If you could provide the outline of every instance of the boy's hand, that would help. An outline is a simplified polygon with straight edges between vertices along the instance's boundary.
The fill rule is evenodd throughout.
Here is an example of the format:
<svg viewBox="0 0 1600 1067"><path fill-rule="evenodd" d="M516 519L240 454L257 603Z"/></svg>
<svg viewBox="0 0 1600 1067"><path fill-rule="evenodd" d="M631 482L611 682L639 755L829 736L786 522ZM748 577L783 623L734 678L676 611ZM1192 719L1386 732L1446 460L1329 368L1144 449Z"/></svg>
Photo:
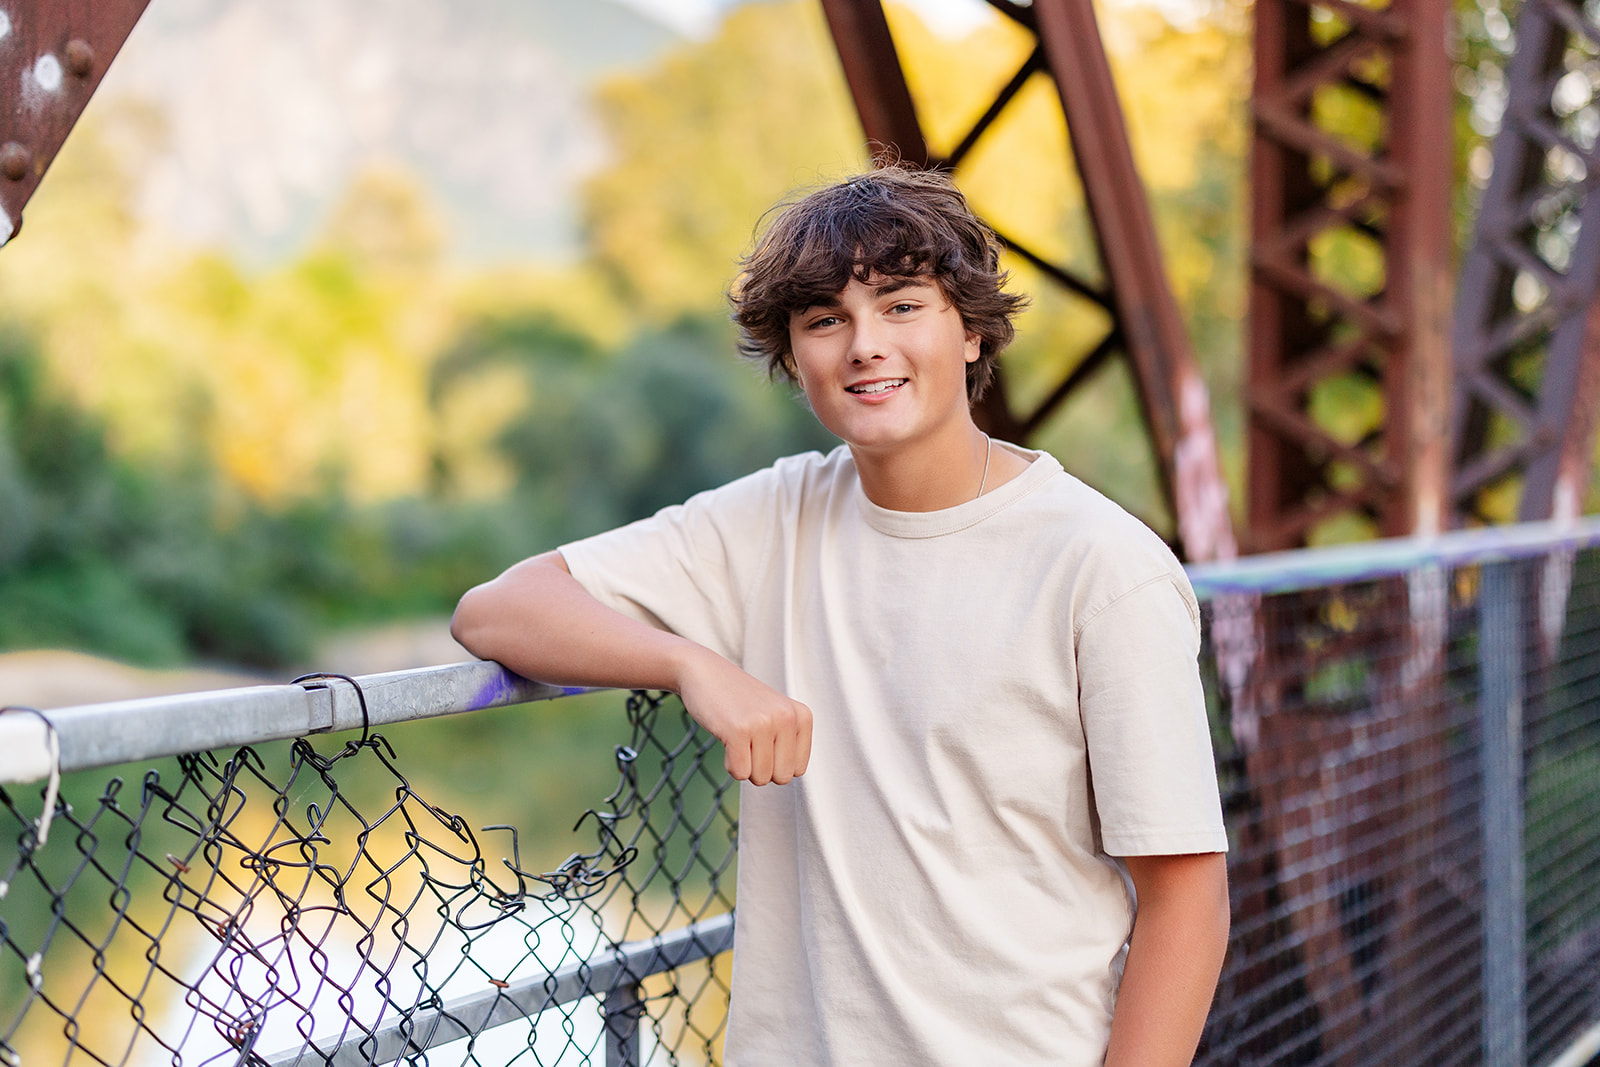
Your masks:
<svg viewBox="0 0 1600 1067"><path fill-rule="evenodd" d="M676 689L693 718L724 744L726 768L731 777L757 785L785 784L804 773L809 761L812 733L811 709L764 684L724 658L695 645L684 657Z"/></svg>
<svg viewBox="0 0 1600 1067"><path fill-rule="evenodd" d="M459 604L450 631L473 654L496 661L525 677L566 684L677 691L693 718L725 745L725 768L734 777L757 785L782 784L805 772L811 749L812 714L808 708L765 685L710 649L620 614L597 602L573 577L558 551L517 563L500 576L469 591Z"/></svg>

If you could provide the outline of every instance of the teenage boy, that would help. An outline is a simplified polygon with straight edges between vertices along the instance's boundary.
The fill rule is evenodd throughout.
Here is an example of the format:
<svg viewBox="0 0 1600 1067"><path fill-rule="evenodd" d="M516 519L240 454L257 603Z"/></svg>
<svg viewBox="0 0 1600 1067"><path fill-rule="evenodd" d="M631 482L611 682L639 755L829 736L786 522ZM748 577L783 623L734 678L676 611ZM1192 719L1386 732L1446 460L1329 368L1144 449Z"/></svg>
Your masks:
<svg viewBox="0 0 1600 1067"><path fill-rule="evenodd" d="M1003 291L996 240L943 176L888 169L820 190L784 208L747 260L731 296L743 351L799 384L819 421L845 443L830 453L795 456L645 520L523 562L463 597L452 630L464 646L521 674L560 683L669 689L725 747L726 768L743 786L733 991L725 1048L728 1064L1048 1064L1158 1067L1190 1063L1219 973L1228 928L1223 829L1198 671L1199 613L1184 573L1157 536L1041 454L989 439L970 417L1022 301Z"/></svg>

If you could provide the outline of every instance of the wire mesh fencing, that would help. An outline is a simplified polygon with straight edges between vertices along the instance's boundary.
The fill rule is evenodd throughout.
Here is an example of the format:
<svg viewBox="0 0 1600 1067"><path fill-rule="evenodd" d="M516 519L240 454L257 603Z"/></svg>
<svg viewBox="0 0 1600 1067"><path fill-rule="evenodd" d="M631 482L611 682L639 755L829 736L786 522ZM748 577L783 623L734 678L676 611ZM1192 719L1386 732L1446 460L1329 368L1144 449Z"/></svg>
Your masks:
<svg viewBox="0 0 1600 1067"><path fill-rule="evenodd" d="M1234 923L1230 953L1198 1062L1218 1065L1549 1064L1600 1019L1600 550L1559 548L1530 558L1459 564L1423 562L1401 573L1362 574L1281 592L1238 590L1209 597L1205 665L1214 702L1218 763L1230 836Z"/></svg>
<svg viewBox="0 0 1600 1067"><path fill-rule="evenodd" d="M714 1063L727 1006L726 950L730 943L736 802L713 739L695 727L674 698L639 693L627 698L629 742L616 748L617 788L581 818L595 845L550 871L523 870L516 827L474 824L418 795L388 740L370 731L325 755L307 739L187 756L134 780L112 777L97 794L73 803L66 789L50 820L41 819L44 791L0 791L6 839L0 846L0 1056L8 1064L354 1064L406 1062L451 1064Z"/></svg>
<svg viewBox="0 0 1600 1067"><path fill-rule="evenodd" d="M628 697L627 742L615 749L616 790L579 820L593 846L547 871L526 860L518 829L431 803L406 777L429 753L403 751L368 729L341 747L317 736L183 756L130 775L71 779L52 804L49 785L0 789L0 1053L5 1064L250 1064L716 1064L727 1008L737 804L714 744L670 697ZM1402 565L1373 550L1316 553L1195 573L1209 623L1202 657L1230 840L1233 940L1197 1062L1209 1065L1577 1065L1600 1024L1600 548L1600 521L1582 539L1527 531L1514 552L1490 537L1401 547ZM338 709L332 677L305 683L329 687L323 725L396 721L429 704L406 677L374 676L357 716ZM524 700L482 664L455 669L454 711ZM96 712L85 735L118 720Z"/></svg>

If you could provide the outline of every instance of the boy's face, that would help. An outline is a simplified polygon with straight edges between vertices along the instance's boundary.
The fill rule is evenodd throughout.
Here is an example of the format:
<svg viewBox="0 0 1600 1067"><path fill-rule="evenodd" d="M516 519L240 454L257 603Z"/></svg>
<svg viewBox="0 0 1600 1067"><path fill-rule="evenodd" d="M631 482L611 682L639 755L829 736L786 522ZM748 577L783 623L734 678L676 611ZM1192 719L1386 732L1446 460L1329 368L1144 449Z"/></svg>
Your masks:
<svg viewBox="0 0 1600 1067"><path fill-rule="evenodd" d="M828 430L854 448L878 452L929 441L971 425L966 382L966 365L979 359L981 338L965 329L961 316L933 277L898 278L874 275L866 283L855 278L830 300L790 315L790 338L796 372L814 413Z"/></svg>

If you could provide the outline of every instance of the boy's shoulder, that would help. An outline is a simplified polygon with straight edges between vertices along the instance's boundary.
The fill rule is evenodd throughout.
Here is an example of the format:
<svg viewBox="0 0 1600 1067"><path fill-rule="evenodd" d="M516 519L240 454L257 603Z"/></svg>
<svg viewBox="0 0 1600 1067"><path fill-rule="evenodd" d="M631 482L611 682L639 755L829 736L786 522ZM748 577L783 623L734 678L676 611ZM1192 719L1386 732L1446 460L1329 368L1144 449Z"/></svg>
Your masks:
<svg viewBox="0 0 1600 1067"><path fill-rule="evenodd" d="M706 508L738 510L752 508L765 510L787 498L797 501L854 474L848 447L841 445L827 453L811 451L784 456L763 467L721 485L697 493L681 506L691 509Z"/></svg>
<svg viewBox="0 0 1600 1067"><path fill-rule="evenodd" d="M1024 502L1026 513L1018 516L1018 526L1029 530L1029 535L1049 543L1049 549L1070 572L1085 617L1094 613L1093 605L1108 603L1148 584L1169 582L1192 616L1198 617L1198 606L1185 570L1167 543L1148 525L1113 500L1063 469Z"/></svg>
<svg viewBox="0 0 1600 1067"><path fill-rule="evenodd" d="M1151 527L1109 497L1063 468L1055 458L1047 453L1039 453L1034 463L1050 471L1050 476L1039 478L1039 491L1028 495L1019 503L1028 512L1027 521L1043 536L1054 535L1065 541L1080 542L1085 550L1137 558L1168 569L1182 569L1171 549ZM1041 522L1046 517L1054 521Z"/></svg>

